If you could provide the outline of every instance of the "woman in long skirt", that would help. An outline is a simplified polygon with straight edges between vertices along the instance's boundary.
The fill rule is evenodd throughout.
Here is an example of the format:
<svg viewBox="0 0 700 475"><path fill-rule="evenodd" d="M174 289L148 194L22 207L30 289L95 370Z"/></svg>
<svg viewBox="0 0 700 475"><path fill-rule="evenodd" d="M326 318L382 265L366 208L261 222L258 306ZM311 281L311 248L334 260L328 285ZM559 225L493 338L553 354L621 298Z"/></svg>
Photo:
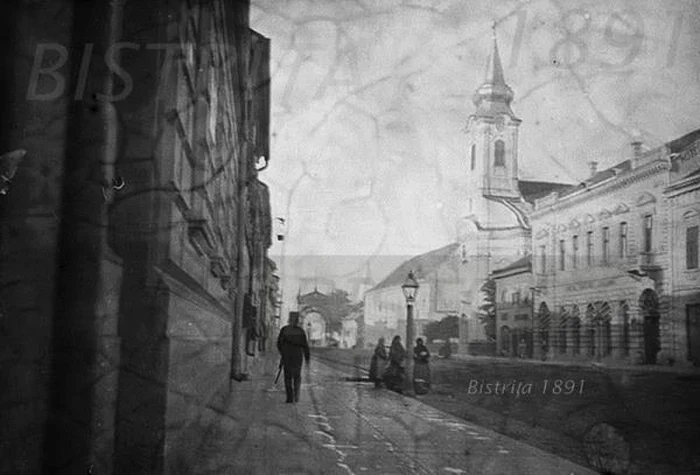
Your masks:
<svg viewBox="0 0 700 475"><path fill-rule="evenodd" d="M421 338L416 339L416 345L414 348L414 389L417 394L425 394L430 390L431 381L429 363L430 353L428 349Z"/></svg>
<svg viewBox="0 0 700 475"><path fill-rule="evenodd" d="M371 361L369 376L370 380L375 383L375 388L380 388L388 357L386 350L384 337L380 337L374 351Z"/></svg>
<svg viewBox="0 0 700 475"><path fill-rule="evenodd" d="M399 392L403 392L405 370L404 367L404 360L406 356L406 352L401 343L401 339L398 335L393 338L389 355L389 365L384 374L384 382L387 388L394 391Z"/></svg>

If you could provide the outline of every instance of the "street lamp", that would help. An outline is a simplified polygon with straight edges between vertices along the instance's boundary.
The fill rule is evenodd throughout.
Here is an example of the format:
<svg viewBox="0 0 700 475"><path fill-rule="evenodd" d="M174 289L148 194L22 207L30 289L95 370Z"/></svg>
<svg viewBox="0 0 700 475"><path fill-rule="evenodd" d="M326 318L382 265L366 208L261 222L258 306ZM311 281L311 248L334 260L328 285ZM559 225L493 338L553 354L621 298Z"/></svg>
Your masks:
<svg viewBox="0 0 700 475"><path fill-rule="evenodd" d="M410 271L405 282L401 287L406 301L407 309L406 334L406 348L407 354L406 377L406 395L413 395L413 341L414 337L413 332L413 306L419 287L419 285L412 271Z"/></svg>
<svg viewBox="0 0 700 475"><path fill-rule="evenodd" d="M540 347L540 339L538 335L539 330L536 324L536 318L538 318L535 300L536 295L541 293L541 287L532 286L528 289L531 291L531 348L532 348L530 356L533 360L534 359L540 356L541 349L536 351L536 346Z"/></svg>

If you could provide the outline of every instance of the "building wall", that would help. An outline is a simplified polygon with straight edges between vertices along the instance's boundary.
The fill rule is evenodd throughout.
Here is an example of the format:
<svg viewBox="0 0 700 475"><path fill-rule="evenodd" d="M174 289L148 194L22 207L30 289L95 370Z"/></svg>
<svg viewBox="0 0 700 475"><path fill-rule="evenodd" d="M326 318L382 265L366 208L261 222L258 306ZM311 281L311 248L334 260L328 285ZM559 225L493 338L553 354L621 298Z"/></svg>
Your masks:
<svg viewBox="0 0 700 475"><path fill-rule="evenodd" d="M0 24L4 33L0 41L0 56L3 66L0 76L0 103L4 116L0 126L0 154L22 148L27 149L27 155L19 166L6 195L0 196L0 314L0 385L3 389L0 393L0 473L37 473L41 470L46 442L45 427L51 410L51 394L48 386L51 374L52 320L56 307L55 296L62 188L61 183L67 147L66 138L68 111L72 104L68 95L49 100L42 96L50 95L56 86L48 76L32 81L33 61L17 61L17 58L37 58L37 44L43 43L69 45L72 37L71 29L59 26L73 23L73 7L71 1L57 1L33 10L14 2L4 5ZM58 56L56 51L47 53Z"/></svg>
<svg viewBox="0 0 700 475"><path fill-rule="evenodd" d="M262 310L267 290L265 264L270 241L269 193L255 171L258 154L267 154L268 100L264 77L269 78L269 40L258 40L259 61L253 65L247 2L55 2L41 10L12 5L4 17L9 34L3 40L3 110L9 111L1 127L3 152L22 147L29 151L8 195L0 201L0 259L2 347L8 349L2 372L12 400L3 401L2 471L33 474L43 469L57 473L160 473L187 469L193 441L198 440L213 416L209 407L227 397L232 364L259 353L245 343L259 335L242 329L244 295L253 295L252 303ZM35 58L37 43L65 46L69 53L54 77L46 72L32 79L32 69L46 64L15 63L15 57ZM115 43L130 43L113 58L123 74L113 74L103 56ZM254 311L248 327L257 328L266 312ZM54 95L57 78L64 78L66 89ZM27 102L28 84L40 98ZM93 45L92 57L83 57L86 43Z"/></svg>
<svg viewBox="0 0 700 475"><path fill-rule="evenodd" d="M535 307L538 313L535 349L555 358L559 353L585 358L634 357L644 352L644 320L639 300L646 289L658 297L658 306L661 350L673 350L667 314L668 302L669 218L663 192L668 183L668 163L662 150L655 150L635 159L635 168L601 183L560 198L555 194L537 201L531 220L533 231L533 268L536 278ZM646 252L644 246L645 216L652 216L652 242L650 252ZM580 319L581 328L577 331L574 345L570 327L566 337L560 337L560 326L571 327L574 318ZM621 254L621 226L626 226L626 249ZM592 233L592 249L589 263L587 241L588 233ZM604 251L604 230L608 227L608 257ZM539 316L542 303L546 305L546 317ZM578 241L578 251L574 251L574 236Z"/></svg>
<svg viewBox="0 0 700 475"><path fill-rule="evenodd" d="M532 354L532 308L531 289L533 280L532 273L528 270L523 271L515 271L511 274L496 278L496 342L497 354L505 356L528 356ZM524 347L520 344L523 339Z"/></svg>
<svg viewBox="0 0 700 475"><path fill-rule="evenodd" d="M684 180L667 190L670 207L670 239L674 244L671 248L671 299L669 307L671 327L671 336L675 355L679 362L692 362L696 365L700 364L700 340L698 311L700 304L700 268L689 259L688 253L693 252L689 247L694 244L688 241L688 229L700 226L700 177L697 176ZM698 256L697 242L694 243L695 255Z"/></svg>

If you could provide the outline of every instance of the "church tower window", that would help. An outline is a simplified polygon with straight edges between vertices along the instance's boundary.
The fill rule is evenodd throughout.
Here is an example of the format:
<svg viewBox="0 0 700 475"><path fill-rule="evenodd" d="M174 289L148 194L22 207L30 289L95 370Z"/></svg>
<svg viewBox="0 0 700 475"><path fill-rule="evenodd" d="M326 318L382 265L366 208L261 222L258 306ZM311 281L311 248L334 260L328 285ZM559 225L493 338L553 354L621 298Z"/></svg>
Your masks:
<svg viewBox="0 0 700 475"><path fill-rule="evenodd" d="M505 145L502 140L498 140L495 142L494 153L494 167L506 167L505 160Z"/></svg>
<svg viewBox="0 0 700 475"><path fill-rule="evenodd" d="M474 143L471 147L471 169L472 171L475 170L476 160L476 146Z"/></svg>

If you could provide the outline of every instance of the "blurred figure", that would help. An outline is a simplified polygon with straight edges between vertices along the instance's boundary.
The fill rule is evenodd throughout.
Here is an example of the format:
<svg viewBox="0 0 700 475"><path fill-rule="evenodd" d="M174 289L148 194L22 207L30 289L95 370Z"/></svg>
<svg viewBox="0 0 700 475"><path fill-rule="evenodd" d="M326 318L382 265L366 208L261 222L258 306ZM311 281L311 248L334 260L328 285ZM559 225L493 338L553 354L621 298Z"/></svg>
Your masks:
<svg viewBox="0 0 700 475"><path fill-rule="evenodd" d="M417 394L426 394L430 388L430 372L429 363L430 353L428 349L421 338L417 338L413 352L414 364L414 389Z"/></svg>
<svg viewBox="0 0 700 475"><path fill-rule="evenodd" d="M397 335L392 340L389 355L389 365L384 374L383 380L388 390L389 389L400 393L403 391L405 370L404 365L404 361L406 357L406 352L401 343L401 338Z"/></svg>
<svg viewBox="0 0 700 475"><path fill-rule="evenodd" d="M524 338L521 338L519 343L518 346L518 354L520 358L526 358L526 343Z"/></svg>
<svg viewBox="0 0 700 475"><path fill-rule="evenodd" d="M280 331L277 343L278 349L281 355L281 361L284 371L284 378L286 394L286 403L298 402L301 383L301 369L304 358L308 366L310 358L310 352L305 331L299 325L299 314L295 312L290 314L289 324L283 327Z"/></svg>
<svg viewBox="0 0 700 475"><path fill-rule="evenodd" d="M441 347L438 354L440 356L443 358L450 358L452 353L451 349L451 345L449 339L447 339Z"/></svg>
<svg viewBox="0 0 700 475"><path fill-rule="evenodd" d="M386 365L388 358L385 345L385 337L380 337L374 351L371 361L369 376L370 380L375 383L375 388L380 388Z"/></svg>

